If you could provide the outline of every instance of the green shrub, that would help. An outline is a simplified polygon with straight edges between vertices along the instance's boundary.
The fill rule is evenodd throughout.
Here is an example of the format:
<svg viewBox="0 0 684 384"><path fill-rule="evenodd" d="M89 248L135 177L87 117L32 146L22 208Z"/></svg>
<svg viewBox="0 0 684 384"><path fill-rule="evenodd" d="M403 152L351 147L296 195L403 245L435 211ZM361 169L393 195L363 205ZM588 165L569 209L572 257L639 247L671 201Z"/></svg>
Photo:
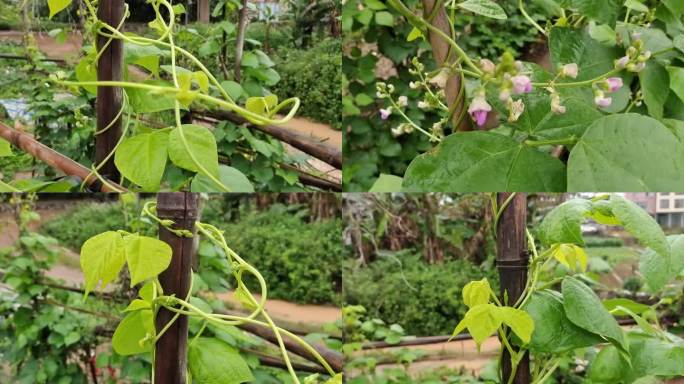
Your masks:
<svg viewBox="0 0 684 384"><path fill-rule="evenodd" d="M267 211L249 213L236 223L222 225L228 245L246 260L257 267L269 285L269 297L300 303L339 303L339 297L341 278L341 256L342 252L341 239L342 225L340 219L311 223L307 223L296 216L278 209L271 209ZM247 278L248 286L252 289L258 288L255 279Z"/></svg>
<svg viewBox="0 0 684 384"><path fill-rule="evenodd" d="M364 267L359 268L355 267L356 260L346 260L344 270L344 301L346 305L361 305L365 307L369 318L380 318L389 323L397 323L403 326L407 334L421 336L450 334L468 309L462 301L462 287L470 281L487 277L496 292L498 283L496 271L490 268L483 268L464 260L455 260L433 265L427 264L417 255L396 255L402 265L401 269L395 258L382 258Z"/></svg>
<svg viewBox="0 0 684 384"><path fill-rule="evenodd" d="M337 129L341 129L341 97L340 93L342 77L341 70L341 42L337 39L330 38L321 41L310 50L288 49L281 49L278 53L275 68L281 76L281 81L270 90L282 99L296 96L300 98L302 103L301 109L299 114L330 125Z"/></svg>
<svg viewBox="0 0 684 384"><path fill-rule="evenodd" d="M0 30L6 30L13 29L21 27L21 17L18 10L20 8L13 2L5 0L0 0Z"/></svg>
<svg viewBox="0 0 684 384"><path fill-rule="evenodd" d="M588 236L584 238L586 247L620 247L624 246L624 242L621 238L609 237L602 237Z"/></svg>
<svg viewBox="0 0 684 384"><path fill-rule="evenodd" d="M43 222L41 228L41 232L58 240L60 244L74 250L80 250L82 244L91 237L106 231L113 230L124 229L126 225L125 219L122 213L121 205L116 203L86 203L78 206L74 209L64 214Z"/></svg>

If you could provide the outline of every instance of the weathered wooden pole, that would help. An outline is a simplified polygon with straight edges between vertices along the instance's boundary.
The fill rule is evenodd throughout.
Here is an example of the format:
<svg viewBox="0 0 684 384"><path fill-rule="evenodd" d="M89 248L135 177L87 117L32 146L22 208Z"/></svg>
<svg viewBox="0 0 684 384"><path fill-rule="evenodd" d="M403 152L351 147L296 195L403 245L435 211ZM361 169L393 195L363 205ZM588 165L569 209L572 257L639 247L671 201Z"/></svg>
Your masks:
<svg viewBox="0 0 684 384"><path fill-rule="evenodd" d="M187 367L186 354L188 330L188 320L186 316L180 316L156 343L155 368L155 374L156 382L168 384L185 384ZM174 295L180 298L185 298L190 288L192 266L196 252L196 248L194 238L180 237L160 225L159 230L159 239L170 245L173 251L173 255L169 268L159 275L159 279L165 295ZM176 192L172 193L158 193L157 214L160 219L169 219L175 222L173 229L186 229L196 234L194 223L198 219L199 205L199 194L187 192ZM156 327L159 332L173 317L174 313L163 308L158 311L156 319Z"/></svg>
<svg viewBox="0 0 684 384"><path fill-rule="evenodd" d="M497 263L500 279L500 294L502 303L507 296L507 303L512 306L522 294L526 284L528 259L526 237L527 195L523 193L517 193L505 208L498 222L497 233ZM513 383L518 384L530 384L529 356L527 352L518 366ZM501 365L503 382L507 383L512 373L511 356L505 348L502 356ZM497 193L497 206L502 207L511 195L510 193Z"/></svg>
<svg viewBox="0 0 684 384"><path fill-rule="evenodd" d="M449 36L451 35L451 30L446 9L442 3L435 0L423 0L424 18L431 18L430 23L442 32ZM446 100L450 110L454 110L452 120L455 125L461 112L465 107L465 97L458 98L461 87L461 77L456 73L449 75L445 88ZM432 49L434 59L439 66L446 65L452 65L457 61L457 56L451 51L451 47L447 41L442 37L435 33L429 32L429 39ZM462 131L471 130L470 120L464 119L455 129ZM438 9L434 9L437 4L441 4Z"/></svg>
<svg viewBox="0 0 684 384"><path fill-rule="evenodd" d="M122 121L121 116L117 117L121 108L123 99L123 90L119 87L98 87L96 107L97 119L97 131L105 131L96 136L96 154L95 163L100 165L114 149L122 134ZM121 81L123 77L123 44L121 40L113 39L109 43L109 38L98 35L96 44L98 51L107 45L97 63L97 75L98 81ZM121 24L124 17L124 0L108 0L99 2L97 11L99 20L115 28ZM113 155L100 170L100 174L115 181L119 178L119 174L114 163Z"/></svg>

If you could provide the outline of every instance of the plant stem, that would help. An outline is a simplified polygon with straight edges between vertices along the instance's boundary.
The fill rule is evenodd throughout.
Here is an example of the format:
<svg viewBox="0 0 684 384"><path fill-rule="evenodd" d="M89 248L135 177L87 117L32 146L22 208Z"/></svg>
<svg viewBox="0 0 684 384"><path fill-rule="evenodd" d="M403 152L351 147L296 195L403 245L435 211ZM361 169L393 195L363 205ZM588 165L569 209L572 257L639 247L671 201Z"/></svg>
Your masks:
<svg viewBox="0 0 684 384"><path fill-rule="evenodd" d="M538 30L545 36L547 35L546 31L533 19L529 16L524 7L524 5L523 0L519 0L518 5L519 5L519 9L526 20L529 22Z"/></svg>

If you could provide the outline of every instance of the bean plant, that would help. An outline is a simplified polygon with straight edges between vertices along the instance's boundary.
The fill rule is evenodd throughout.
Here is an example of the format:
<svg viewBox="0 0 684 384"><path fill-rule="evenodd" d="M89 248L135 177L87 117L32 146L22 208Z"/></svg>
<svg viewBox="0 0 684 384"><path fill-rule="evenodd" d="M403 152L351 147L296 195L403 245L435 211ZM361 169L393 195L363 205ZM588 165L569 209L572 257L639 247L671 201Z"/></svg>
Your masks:
<svg viewBox="0 0 684 384"><path fill-rule="evenodd" d="M125 310L125 316L116 329L112 339L113 348L119 354L125 356L151 353L154 362L155 344L181 315L200 321L202 325L188 343L188 376L196 383L242 383L254 380L251 370L238 351L215 337L203 336L207 330L213 327L224 328L246 323L266 326L273 331L283 360L293 383L301 383L300 379L293 367L283 341L283 335L289 337L308 351L329 374L328 384L342 384L342 373L336 373L319 353L300 337L276 325L264 308L268 295L267 283L257 269L243 259L228 246L221 230L213 225L197 221L193 227L196 231L223 251L228 260L237 285L235 293L242 306L251 312L247 315L233 315L212 313L211 307L193 294L192 283L186 298L165 294L158 279L159 274L166 270L172 258L172 251L169 245L158 239L122 230L105 232L92 237L83 244L81 251L81 266L85 279L85 296L100 284L103 289L118 276L123 266L127 264L132 287L140 284L138 295ZM173 228L173 221L156 216L156 202L150 201L143 206L142 215L161 225L179 237L194 237L191 231ZM155 319L158 312L162 308L175 313L174 317L158 331L155 327ZM255 298L242 279L250 275L257 280L260 288L260 298ZM304 383L322 382L317 374L304 379ZM152 383L156 379L153 372Z"/></svg>
<svg viewBox="0 0 684 384"><path fill-rule="evenodd" d="M681 296L681 277L684 270L684 235L666 235L652 217L636 204L619 195L603 195L590 200L574 199L561 204L548 213L536 230L526 230L529 252L528 278L522 294L518 300L509 300L505 292L502 298L494 293L486 279L468 283L462 291L463 301L470 308L454 329L454 336L467 329L479 347L491 334L498 334L502 342L501 353L505 350L511 355L513 373L506 382L511 383L524 354L530 354L532 364L532 383L544 383L551 378L563 359L584 348L595 346L601 349L589 367L588 378L592 383L631 383L648 376L665 378L684 375L684 339L671 333L659 322L657 310L669 302L668 295ZM635 237L640 244L647 248L640 257L639 269L651 293L662 298L650 306L624 298L601 300L591 288L595 283L586 274L587 262L581 225L588 220L611 226L620 226ZM616 317L631 317L637 326L624 329L618 324ZM498 218L507 205L498 207L494 198L492 204ZM559 266L566 272L560 278L549 272Z"/></svg>
<svg viewBox="0 0 684 384"><path fill-rule="evenodd" d="M183 111L187 111L193 103L233 112L255 125L279 124L289 121L299 109L300 99L294 97L281 101L273 94L247 98L243 106L237 102L245 94L239 84L231 81L221 83L196 56L176 44L175 38L179 30L177 20L185 11L183 5L164 0L147 0L156 18L148 24L155 37L146 37L122 30L126 19L130 16L129 5L125 4L125 17L115 25L110 25L97 17L97 1L88 0L84 2L86 15L86 30L91 31L93 42L99 37L107 38L106 43L99 48L94 44L87 48L87 52L75 68L75 80L68 78L65 72L57 71L50 76L51 83L60 87L81 88L94 94L98 87L119 87L124 89L122 106L111 122L94 133L101 136L114 126L120 118L123 122L123 134L113 150L98 164L93 164L91 174L87 179L97 178L111 189L119 189L99 174L105 163L113 160L122 177L121 182L137 191L156 191L161 188L163 179L169 182L171 189L190 188L196 191L251 192L255 189L245 175L234 167L220 165L216 139L208 128L194 124L184 124L182 120ZM96 65L104 52L114 41L122 41L125 47L124 79L120 81L97 81ZM173 125L156 130L142 114L172 112ZM48 0L51 18L71 5L72 0ZM130 71L128 65L134 65L147 71L145 80L134 81L139 71ZM270 61L267 57L261 58L250 51L250 58L260 61ZM169 161L179 170L174 174L166 168ZM185 68L178 65L181 60L195 68ZM160 65L161 58L168 58L170 65ZM3 189L16 190L3 182ZM163 73L167 74L171 82L164 80ZM1 150L7 145L3 142Z"/></svg>
<svg viewBox="0 0 684 384"><path fill-rule="evenodd" d="M377 97L386 104L377 113L378 119L400 121L391 131L395 137L420 134L429 138L434 147L413 160L402 177L383 175L374 187L374 191L588 191L640 191L673 190L681 188L684 153L683 137L684 77L684 7L680 1L617 1L550 0L542 2L548 16L542 24L530 17L522 0L518 1L520 14L548 41L550 64L548 68L520 60L510 51L499 57L472 57L461 48L455 26L463 13L473 13L506 22L507 14L492 0L438 0L430 14L408 7L403 0L388 0L375 6L392 7L414 27L407 39L414 43L431 38L448 46L447 60L435 70L427 70L425 63L416 57L410 61L413 78L408 87L423 94L417 105L422 111L439 115L441 119L430 126L423 126L405 111L414 107L394 83L377 82ZM447 100L447 83L451 84L454 78L460 83L456 98ZM442 13L450 28L440 29L433 22Z"/></svg>

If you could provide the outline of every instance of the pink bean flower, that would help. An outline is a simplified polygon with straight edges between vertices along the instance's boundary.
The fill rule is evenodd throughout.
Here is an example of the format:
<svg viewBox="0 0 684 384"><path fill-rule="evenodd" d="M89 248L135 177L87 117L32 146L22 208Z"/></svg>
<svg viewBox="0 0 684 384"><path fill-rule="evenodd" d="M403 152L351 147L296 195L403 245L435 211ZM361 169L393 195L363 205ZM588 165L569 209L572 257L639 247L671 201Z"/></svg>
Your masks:
<svg viewBox="0 0 684 384"><path fill-rule="evenodd" d="M518 75L511 78L513 85L513 90L515 94L519 94L528 93L532 91L532 85L531 80L528 76L522 75Z"/></svg>
<svg viewBox="0 0 684 384"><path fill-rule="evenodd" d="M607 108L605 107L609 107L612 103L612 98L610 97L605 97L604 95L600 94L595 97L595 102L597 106Z"/></svg>
<svg viewBox="0 0 684 384"><path fill-rule="evenodd" d="M623 86L623 82L622 78L618 77L613 77L606 79L606 84L608 85L609 91L610 92L616 92L620 90Z"/></svg>
<svg viewBox="0 0 684 384"><path fill-rule="evenodd" d="M570 63L572 64L567 64L563 66L561 72L563 76L573 78L573 79L577 78L579 70L578 65L575 63Z"/></svg>
<svg viewBox="0 0 684 384"><path fill-rule="evenodd" d="M390 108L386 108L388 109L381 109L379 110L380 116L382 120L387 120L391 114L392 113Z"/></svg>
<svg viewBox="0 0 684 384"><path fill-rule="evenodd" d="M470 115L479 127L481 127L485 125L487 119L488 113L492 111L492 107L487 102L484 96L480 95L481 96L477 96L473 99L468 111Z"/></svg>

